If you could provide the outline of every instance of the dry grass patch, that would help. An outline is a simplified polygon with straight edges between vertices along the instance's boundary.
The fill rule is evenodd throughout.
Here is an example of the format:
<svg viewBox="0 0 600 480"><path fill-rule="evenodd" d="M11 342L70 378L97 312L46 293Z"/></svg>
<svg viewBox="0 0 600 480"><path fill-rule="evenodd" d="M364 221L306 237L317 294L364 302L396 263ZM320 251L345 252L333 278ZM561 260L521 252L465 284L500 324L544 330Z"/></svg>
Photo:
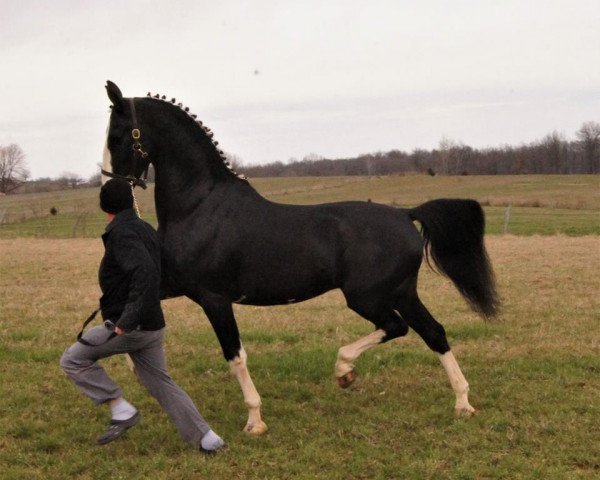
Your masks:
<svg viewBox="0 0 600 480"><path fill-rule="evenodd" d="M228 451L210 460L187 449L162 411L132 378L120 359L104 362L116 379L124 385L129 397L143 412L143 422L114 448L98 449L92 441L106 420L106 411L93 408L62 375L57 363L63 349L73 341L83 319L96 304L99 293L95 274L102 251L101 240L0 240L0 328L0 359L3 365L0 412L0 461L5 479L124 478L346 478L506 478L593 479L600 470L599 426L600 318L600 237L487 237L504 305L500 318L487 324L470 312L450 282L424 268L419 282L423 301L445 328L471 387L471 401L480 414L467 421L452 418L453 395L438 360L414 333L367 352L357 363L360 377L354 388L342 392L335 384L333 369L337 348L371 331L372 327L347 309L338 291L301 304L270 308L235 306L255 383L263 396L264 414L271 431L262 439L247 438L240 430L247 416L238 385L230 376L211 327L199 308L183 298L164 302L168 322L167 351L172 375L198 403L202 412L231 445Z"/></svg>

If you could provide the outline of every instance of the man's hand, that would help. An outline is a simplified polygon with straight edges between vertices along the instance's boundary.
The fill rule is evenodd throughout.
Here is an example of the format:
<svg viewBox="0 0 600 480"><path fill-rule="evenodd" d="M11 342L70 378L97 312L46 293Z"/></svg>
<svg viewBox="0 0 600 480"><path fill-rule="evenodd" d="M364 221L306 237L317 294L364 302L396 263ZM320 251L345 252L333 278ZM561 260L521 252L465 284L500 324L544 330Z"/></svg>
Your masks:
<svg viewBox="0 0 600 480"><path fill-rule="evenodd" d="M125 333L124 330L119 327L115 327L115 332L117 335L121 335L121 334Z"/></svg>

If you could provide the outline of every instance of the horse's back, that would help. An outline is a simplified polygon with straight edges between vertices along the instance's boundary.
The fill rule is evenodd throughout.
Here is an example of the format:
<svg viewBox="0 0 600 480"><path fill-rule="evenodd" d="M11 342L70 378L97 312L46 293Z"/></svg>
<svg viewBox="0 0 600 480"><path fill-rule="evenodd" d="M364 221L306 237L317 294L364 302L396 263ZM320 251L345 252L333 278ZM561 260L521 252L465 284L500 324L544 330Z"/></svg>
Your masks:
<svg viewBox="0 0 600 480"><path fill-rule="evenodd" d="M312 206L297 206L277 205L274 226L261 234L273 247L270 251L287 251L290 259L294 259L298 269L309 275L312 270L308 265L314 266L327 277L333 288L339 288L355 282L357 278L375 277L384 282L400 276L416 274L422 260L423 250L422 237L405 210L374 203L354 201L323 204Z"/></svg>
<svg viewBox="0 0 600 480"><path fill-rule="evenodd" d="M367 202L343 202L343 203L322 205L326 209L340 216L340 235L344 240L343 266L344 270L344 282L346 289L361 288L367 282L378 283L395 282L400 278L416 275L422 260L423 252L423 242L420 234L405 210Z"/></svg>
<svg viewBox="0 0 600 480"><path fill-rule="evenodd" d="M422 253L422 239L406 210L369 202L351 201L321 204L309 206L302 206L279 204L271 204L271 208L262 210L260 214L261 220L255 225L262 230L255 233L260 237L275 237L280 242L288 245L295 244L297 249L310 249L319 244L325 244L336 249L338 254L353 249L362 250L367 257L377 256L383 253L387 255L399 251Z"/></svg>

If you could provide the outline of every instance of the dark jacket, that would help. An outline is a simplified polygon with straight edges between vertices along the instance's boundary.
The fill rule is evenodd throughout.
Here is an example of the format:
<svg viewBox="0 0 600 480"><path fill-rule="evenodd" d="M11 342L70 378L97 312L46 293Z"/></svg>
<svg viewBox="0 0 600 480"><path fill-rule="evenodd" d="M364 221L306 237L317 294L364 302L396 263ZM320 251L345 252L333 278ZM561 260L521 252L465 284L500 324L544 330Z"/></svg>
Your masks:
<svg viewBox="0 0 600 480"><path fill-rule="evenodd" d="M105 253L99 268L99 283L103 294L100 300L100 305L103 318L108 319L127 332L138 327L143 330L158 330L165 326L159 295L161 273L160 266L160 249L156 233L153 227L139 218L133 209L127 209L117 214L102 236L105 248Z"/></svg>

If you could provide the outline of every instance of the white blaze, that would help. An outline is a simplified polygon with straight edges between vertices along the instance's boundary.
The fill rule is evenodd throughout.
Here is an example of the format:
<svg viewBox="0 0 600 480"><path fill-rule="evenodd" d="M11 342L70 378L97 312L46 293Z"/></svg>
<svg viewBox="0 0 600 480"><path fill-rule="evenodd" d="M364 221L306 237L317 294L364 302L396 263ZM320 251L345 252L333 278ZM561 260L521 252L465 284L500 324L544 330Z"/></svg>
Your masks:
<svg viewBox="0 0 600 480"><path fill-rule="evenodd" d="M112 172L111 154L108 148L108 131L109 127L107 127L106 134L106 138L104 146L103 155L102 168L108 172ZM102 184L106 183L110 178L102 174L101 179Z"/></svg>

